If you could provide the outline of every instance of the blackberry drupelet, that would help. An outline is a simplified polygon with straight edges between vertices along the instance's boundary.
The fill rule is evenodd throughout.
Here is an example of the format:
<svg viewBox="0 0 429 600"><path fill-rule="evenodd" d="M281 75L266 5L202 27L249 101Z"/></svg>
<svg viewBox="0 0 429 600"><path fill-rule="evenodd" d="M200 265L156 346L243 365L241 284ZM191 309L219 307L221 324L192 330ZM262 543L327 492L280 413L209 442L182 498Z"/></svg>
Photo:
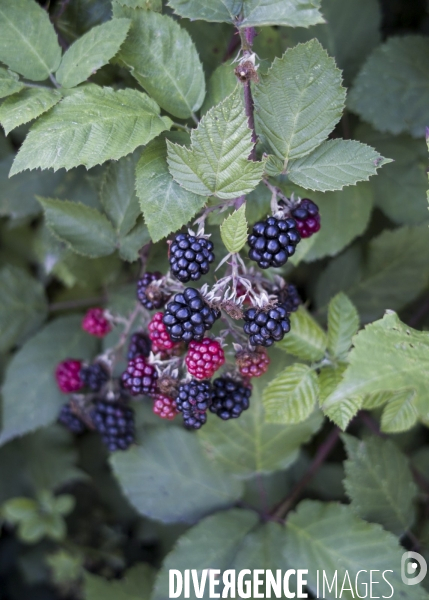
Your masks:
<svg viewBox="0 0 429 600"><path fill-rule="evenodd" d="M205 331L211 329L214 323L220 316L220 311L209 306L205 301L198 290L191 288L185 288L184 292L176 294L166 307L163 320L171 339L176 342L184 341L189 342L193 340L200 341L203 339Z"/></svg>
<svg viewBox="0 0 429 600"><path fill-rule="evenodd" d="M106 370L100 363L97 362L88 366L83 366L80 371L80 377L85 387L89 388L91 391L96 392L100 391L102 387L106 384L109 379L109 374Z"/></svg>
<svg viewBox="0 0 429 600"><path fill-rule="evenodd" d="M292 218L278 219L272 216L263 221L257 222L253 227L252 232L248 238L248 242L250 249L248 256L252 260L256 261L260 268L265 269L272 267L280 267L286 263L289 257L295 253L296 246L299 242L301 238L297 228L295 220Z"/></svg>
<svg viewBox="0 0 429 600"><path fill-rule="evenodd" d="M172 274L179 280L184 283L198 280L203 275L207 274L210 268L210 264L214 261L215 257L213 250L213 243L206 238L189 235L190 234L180 233L174 239L170 247L169 254L169 260Z"/></svg>
<svg viewBox="0 0 429 600"><path fill-rule="evenodd" d="M242 383L227 377L219 377L213 381L213 401L210 407L210 411L222 419L226 420L239 417L243 411L249 409L249 401L251 394L251 388L245 387Z"/></svg>
<svg viewBox="0 0 429 600"><path fill-rule="evenodd" d="M71 410L70 404L65 404L61 410L58 418L58 422L68 429L71 432L75 434L80 434L84 432L87 428L84 422L79 419Z"/></svg>
<svg viewBox="0 0 429 600"><path fill-rule="evenodd" d="M206 381L201 381L191 380L190 382L182 384L179 388L177 397L175 398L177 410L183 414L184 422L185 426L192 429L199 429L206 421L206 413L212 402L212 388L210 382Z"/></svg>
<svg viewBox="0 0 429 600"><path fill-rule="evenodd" d="M146 362L145 356L138 356L128 362L126 371L122 374L121 379L124 388L128 390L133 395L149 395L155 392L156 385L156 381L158 378L158 374L154 366Z"/></svg>
<svg viewBox="0 0 429 600"><path fill-rule="evenodd" d="M318 206L310 199L304 198L296 208L291 211L291 213L296 222L298 230L302 238L307 238L318 232L321 226L321 219Z"/></svg>
<svg viewBox="0 0 429 600"><path fill-rule="evenodd" d="M134 412L131 408L119 403L101 400L96 405L91 415L92 420L96 429L100 433L103 442L111 452L118 450L126 450L134 441Z"/></svg>
<svg viewBox="0 0 429 600"><path fill-rule="evenodd" d="M142 332L135 332L131 337L128 349L127 359L130 360L140 355L141 356L148 357L151 351L151 346L152 346L150 338L146 334Z"/></svg>
<svg viewBox="0 0 429 600"><path fill-rule="evenodd" d="M245 333L249 336L249 340L252 346L263 346L267 347L283 339L284 335L290 331L290 323L286 309L280 305L265 311L261 309L253 308L248 309L244 314L245 323L243 328Z"/></svg>
<svg viewBox="0 0 429 600"><path fill-rule="evenodd" d="M152 283L162 278L162 274L159 272L147 272L137 281L137 297L141 304L148 310L160 309L168 299L162 291L157 287L151 286Z"/></svg>

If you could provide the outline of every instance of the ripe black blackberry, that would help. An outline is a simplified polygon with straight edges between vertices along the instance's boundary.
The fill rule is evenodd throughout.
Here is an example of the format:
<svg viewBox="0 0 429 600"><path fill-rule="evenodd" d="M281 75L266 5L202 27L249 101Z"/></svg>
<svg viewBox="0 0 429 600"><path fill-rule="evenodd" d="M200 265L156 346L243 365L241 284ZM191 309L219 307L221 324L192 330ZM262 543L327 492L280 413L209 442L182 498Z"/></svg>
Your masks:
<svg viewBox="0 0 429 600"><path fill-rule="evenodd" d="M299 307L302 302L297 289L293 284L289 284L278 293L279 305L283 306L286 310L288 314L296 311Z"/></svg>
<svg viewBox="0 0 429 600"><path fill-rule="evenodd" d="M136 356L141 356L148 357L150 353L152 344L150 338L145 334L141 332L135 332L131 337L128 349L127 359L130 360L136 358Z"/></svg>
<svg viewBox="0 0 429 600"><path fill-rule="evenodd" d="M263 221L257 222L253 227L252 232L248 238L248 243L250 247L248 256L252 260L256 261L260 268L265 269L272 267L280 267L286 263L289 257L295 253L296 246L299 242L301 238L297 228L295 220L292 218L278 219L272 216Z"/></svg>
<svg viewBox="0 0 429 600"><path fill-rule="evenodd" d="M191 288L185 288L184 293L177 293L166 307L163 320L172 341L177 342L183 341L188 342L193 340L200 341L203 339L205 331L211 329L214 323L220 316L220 311L209 306L205 301L198 290Z"/></svg>
<svg viewBox="0 0 429 600"><path fill-rule="evenodd" d="M182 233L180 233L174 239L170 247L169 254L169 258L172 274L181 282L186 283L191 280L196 281L203 275L208 273L211 264L215 258L213 251L214 246L212 242L205 238Z"/></svg>
<svg viewBox="0 0 429 600"><path fill-rule="evenodd" d="M243 411L249 409L249 401L251 394L251 388L245 386L240 382L227 377L219 377L213 381L213 401L210 407L210 411L222 419L226 420L239 417Z"/></svg>
<svg viewBox="0 0 429 600"><path fill-rule="evenodd" d="M177 397L175 398L177 410L183 414L184 422L185 426L192 429L199 429L205 423L207 418L206 413L212 402L212 388L209 381L198 381L193 379L190 382L182 384L179 388Z"/></svg>
<svg viewBox="0 0 429 600"><path fill-rule="evenodd" d="M91 415L92 420L96 429L100 433L103 442L111 452L118 450L126 450L134 441L134 410L121 403L100 400L96 405Z"/></svg>
<svg viewBox="0 0 429 600"><path fill-rule="evenodd" d="M80 377L85 387L89 388L91 391L96 392L100 391L102 387L106 384L109 378L109 374L106 370L100 363L97 362L88 366L83 366L80 371Z"/></svg>
<svg viewBox="0 0 429 600"><path fill-rule="evenodd" d="M164 305L168 298L158 286L150 285L154 282L162 278L162 274L159 272L147 272L137 281L137 297L141 304L148 310L160 309Z"/></svg>
<svg viewBox="0 0 429 600"><path fill-rule="evenodd" d="M252 308L248 309L244 314L245 323L243 328L245 333L249 336L249 340L252 346L263 346L267 347L283 339L284 335L290 331L290 323L286 309L283 306L279 305L266 311L262 309Z"/></svg>
<svg viewBox="0 0 429 600"><path fill-rule="evenodd" d="M65 404L62 408L59 415L58 419L59 423L65 427L71 432L75 434L80 434L84 432L87 428L84 422L82 421L73 413L69 404Z"/></svg>

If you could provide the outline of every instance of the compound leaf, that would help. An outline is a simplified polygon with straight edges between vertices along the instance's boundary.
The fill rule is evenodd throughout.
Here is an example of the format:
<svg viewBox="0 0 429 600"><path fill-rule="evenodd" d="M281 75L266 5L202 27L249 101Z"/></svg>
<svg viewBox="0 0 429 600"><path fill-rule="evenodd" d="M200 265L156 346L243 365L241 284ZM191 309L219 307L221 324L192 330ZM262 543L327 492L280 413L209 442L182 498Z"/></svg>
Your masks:
<svg viewBox="0 0 429 600"><path fill-rule="evenodd" d="M205 196L212 194L224 199L230 199L251 192L261 180L264 168L264 162L255 162L247 159L252 149L253 144L244 109L241 91L238 89L228 97L224 101L207 112L196 129L191 132L191 148L167 142L169 169L174 179L187 190Z"/></svg>
<svg viewBox="0 0 429 600"><path fill-rule="evenodd" d="M61 51L55 30L49 19L48 13L35 0L0 0L0 61L6 64L14 71L31 80L37 81L47 79L57 68L61 59Z"/></svg>
<svg viewBox="0 0 429 600"><path fill-rule="evenodd" d="M70 169L79 165L84 165L89 168L111 159L118 159L134 151L136 147L145 144L160 133L170 127L171 121L166 117L160 117L158 105L146 95L135 90L130 89L115 91L110 88L103 88L90 84L68 96L49 113L41 117L30 130L15 160L10 174L13 175L27 169L31 170L39 167L43 169L51 168L55 171L62 167Z"/></svg>
<svg viewBox="0 0 429 600"><path fill-rule="evenodd" d="M6 99L0 106L0 121L7 135L15 128L34 119L47 111L61 100L62 96L58 91L54 90L31 88L26 88Z"/></svg>
<svg viewBox="0 0 429 600"><path fill-rule="evenodd" d="M131 18L131 27L127 38L118 55L118 59L122 65L128 68L136 79L157 103L171 114L180 118L188 118L200 108L205 96L205 81L203 68L194 44L188 32L169 16L150 11L134 10L124 7L115 10L115 15Z"/></svg>
<svg viewBox="0 0 429 600"><path fill-rule="evenodd" d="M354 185L359 181L369 180L369 177L376 174L378 168L392 161L384 158L372 148L356 141L336 139L324 142L310 154L302 158L289 162L286 173L291 181L306 189L322 192L340 190L349 185Z"/></svg>
<svg viewBox="0 0 429 600"><path fill-rule="evenodd" d="M57 81L65 88L72 88L83 82L116 55L127 35L131 22L127 19L115 19L93 28L72 44L65 53L56 74Z"/></svg>
<svg viewBox="0 0 429 600"><path fill-rule="evenodd" d="M287 368L270 382L264 391L263 396L263 402L265 410L265 419L267 423L274 423L293 424L300 423L308 418L314 409L319 393L319 387L317 375L309 366L300 363L296 363Z"/></svg>
<svg viewBox="0 0 429 600"><path fill-rule="evenodd" d="M302 157L314 150L325 140L341 117L344 106L346 92L341 83L341 74L334 62L316 39L286 51L281 59L276 58L268 72L260 76L260 83L255 86L256 127L265 136L275 155L287 165L287 161Z"/></svg>

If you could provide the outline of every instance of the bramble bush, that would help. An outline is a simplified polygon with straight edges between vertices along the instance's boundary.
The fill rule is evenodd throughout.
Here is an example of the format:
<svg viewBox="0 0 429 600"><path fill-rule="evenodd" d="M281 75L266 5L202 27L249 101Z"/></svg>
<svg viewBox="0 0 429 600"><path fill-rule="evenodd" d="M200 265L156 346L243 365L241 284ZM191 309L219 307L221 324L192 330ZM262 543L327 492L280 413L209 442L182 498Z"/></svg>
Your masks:
<svg viewBox="0 0 429 600"><path fill-rule="evenodd" d="M119 600L168 598L168 569L308 569L308 591L315 594L317 569L342 582L346 570L353 584L340 597L356 598L355 575L361 570L393 570L391 582L398 597L411 600L427 598L427 584L408 586L401 581L400 564L404 548L429 556L429 398L429 287L426 128L429 124L429 46L426 4L369 0L139 0L0 0L0 204L0 367L2 379L2 427L0 435L1 598ZM386 582L378 583L377 596L391 596Z"/></svg>

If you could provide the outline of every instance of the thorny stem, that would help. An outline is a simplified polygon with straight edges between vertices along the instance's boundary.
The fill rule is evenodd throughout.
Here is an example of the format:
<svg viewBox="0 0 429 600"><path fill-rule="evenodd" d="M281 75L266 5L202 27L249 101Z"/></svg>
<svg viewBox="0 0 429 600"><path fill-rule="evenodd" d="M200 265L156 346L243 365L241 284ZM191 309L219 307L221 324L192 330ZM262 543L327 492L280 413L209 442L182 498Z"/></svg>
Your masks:
<svg viewBox="0 0 429 600"><path fill-rule="evenodd" d="M117 354L122 348L125 344L129 335L133 325L138 315L143 310L139 302L137 302L132 312L129 316L127 320L126 324L120 337L116 345L109 349L106 353L109 357L113 357L112 359L114 363Z"/></svg>
<svg viewBox="0 0 429 600"><path fill-rule="evenodd" d="M257 137L255 128L254 111L254 103L251 88L251 83L249 79L243 83L245 110L245 112L248 119L248 125L252 132L251 141L252 139L253 145L252 150L249 156L249 160L256 161L256 149ZM241 36L242 46L243 53L251 53L254 39L256 35L256 31L254 27L249 27L240 32Z"/></svg>
<svg viewBox="0 0 429 600"><path fill-rule="evenodd" d="M271 513L272 520L283 520L291 509L299 499L308 484L313 478L319 469L323 464L335 446L339 438L340 428L335 427L323 443L319 448L309 468L301 480L296 485L290 494L279 504L275 507Z"/></svg>

